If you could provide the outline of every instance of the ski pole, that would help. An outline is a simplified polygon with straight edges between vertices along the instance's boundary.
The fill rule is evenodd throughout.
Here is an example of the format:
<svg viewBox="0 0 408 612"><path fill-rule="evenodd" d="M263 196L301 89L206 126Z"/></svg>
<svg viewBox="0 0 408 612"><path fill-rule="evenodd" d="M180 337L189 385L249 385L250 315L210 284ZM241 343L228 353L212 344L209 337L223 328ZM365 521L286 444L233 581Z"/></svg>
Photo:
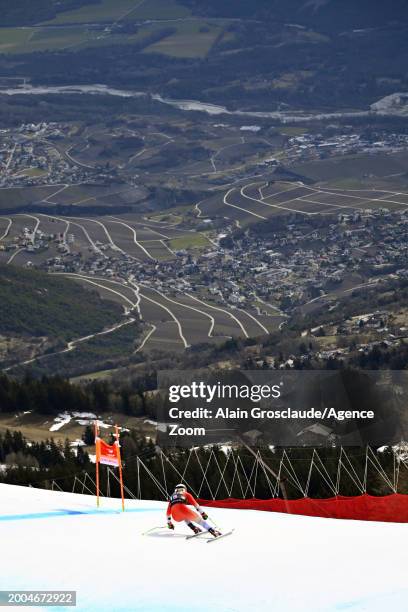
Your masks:
<svg viewBox="0 0 408 612"><path fill-rule="evenodd" d="M163 529L167 528L167 526L157 526L152 528L151 528L141 534L142 535L146 535L156 530Z"/></svg>

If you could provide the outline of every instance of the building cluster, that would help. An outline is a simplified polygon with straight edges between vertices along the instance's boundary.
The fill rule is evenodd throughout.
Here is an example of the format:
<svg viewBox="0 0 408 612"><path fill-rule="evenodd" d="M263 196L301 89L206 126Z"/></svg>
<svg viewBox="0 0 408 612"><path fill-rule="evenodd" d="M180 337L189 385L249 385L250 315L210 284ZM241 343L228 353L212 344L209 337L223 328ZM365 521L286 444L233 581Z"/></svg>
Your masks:
<svg viewBox="0 0 408 612"><path fill-rule="evenodd" d="M266 315L290 314L299 309L307 313L317 301L328 296L334 296L327 307L330 311L336 309L336 297L345 296L351 287L372 285L385 279L396 279L406 277L408 215L403 212L385 212L366 210L352 216L339 215L337 219L314 229L305 220L289 225L286 231L262 235L251 229L225 245L222 238L220 244L203 251L176 250L176 257L165 261L147 260L140 262L130 256L109 250L109 245L96 243L96 249L89 248L80 255L64 241L57 237L59 253L57 257L47 259L42 266L51 271L80 272L89 275L126 280L130 277L170 296L182 292L189 292L224 307L240 308ZM364 324L365 331L374 325L372 320ZM351 333L356 330L348 326L344 333ZM364 326L356 322L358 332ZM76 242L72 233L68 240ZM375 325L380 325L375 317Z"/></svg>
<svg viewBox="0 0 408 612"><path fill-rule="evenodd" d="M37 124L30 123L21 125L17 128L0 129L0 188L17 187L27 187L43 185L57 185L63 183L74 184L99 180L105 175L102 167L95 169L91 166L83 164L71 157L65 139L69 139L71 127L65 124L41 122Z"/></svg>
<svg viewBox="0 0 408 612"><path fill-rule="evenodd" d="M376 133L372 135L351 132L347 133L336 134L328 136L320 133L306 133L289 138L286 145L285 153L286 161L290 162L323 159L328 157L366 153L370 154L387 153L394 153L407 150L408 144L408 135L403 133Z"/></svg>

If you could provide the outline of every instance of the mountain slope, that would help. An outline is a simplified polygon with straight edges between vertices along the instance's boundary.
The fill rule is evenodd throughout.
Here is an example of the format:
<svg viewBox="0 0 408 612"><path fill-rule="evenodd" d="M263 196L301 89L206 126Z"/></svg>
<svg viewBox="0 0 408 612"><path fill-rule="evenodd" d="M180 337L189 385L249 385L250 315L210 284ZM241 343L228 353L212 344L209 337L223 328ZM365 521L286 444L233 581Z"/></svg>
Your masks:
<svg viewBox="0 0 408 612"><path fill-rule="evenodd" d="M363 28L383 26L389 22L407 21L407 0L391 0L387 3L373 2L369 0L341 0L278 0L254 0L250 3L246 0L182 0L182 3L191 7L196 14L212 16L249 19L260 19L272 21L284 21L314 27L320 27L329 31L337 31L343 28Z"/></svg>
<svg viewBox="0 0 408 612"><path fill-rule="evenodd" d="M44 273L0 264L0 335L11 336L50 336L62 338L68 340L83 335L99 331L105 326L117 322L123 312L122 308L117 304L100 298L97 292L84 289L73 281L67 279L52 277Z"/></svg>
<svg viewBox="0 0 408 612"><path fill-rule="evenodd" d="M407 530L407 525L321 519L252 511L211 509L210 514L223 529L236 527L233 535L208 546L204 537L186 541L183 536L187 532L185 527L177 527L175 532L164 529L145 536L140 533L154 526L165 524L165 503L149 501L126 501L126 513L120 513L120 501L102 498L100 510L96 509L94 497L5 485L0 485L0 536L3 558L7 560L2 569L1 582L4 589L58 589L77 590L77 611L196 612L243 612L249 610L275 610L281 612L325 612L343 610L378 612L385 609L404 610L407 601L406 574L408 555L402 542Z"/></svg>
<svg viewBox="0 0 408 612"><path fill-rule="evenodd" d="M101 0L34 0L19 0L13 3L8 0L0 0L1 26L35 24L39 22L54 17L57 13L65 11L85 5L98 3Z"/></svg>

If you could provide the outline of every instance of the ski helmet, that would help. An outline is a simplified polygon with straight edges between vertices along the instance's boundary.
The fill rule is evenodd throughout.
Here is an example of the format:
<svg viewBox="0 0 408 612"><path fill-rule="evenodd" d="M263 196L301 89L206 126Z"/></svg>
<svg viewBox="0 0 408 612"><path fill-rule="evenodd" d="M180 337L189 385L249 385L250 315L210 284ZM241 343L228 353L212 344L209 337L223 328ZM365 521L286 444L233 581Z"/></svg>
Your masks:
<svg viewBox="0 0 408 612"><path fill-rule="evenodd" d="M186 486L182 483L175 485L175 492L186 492L187 490Z"/></svg>

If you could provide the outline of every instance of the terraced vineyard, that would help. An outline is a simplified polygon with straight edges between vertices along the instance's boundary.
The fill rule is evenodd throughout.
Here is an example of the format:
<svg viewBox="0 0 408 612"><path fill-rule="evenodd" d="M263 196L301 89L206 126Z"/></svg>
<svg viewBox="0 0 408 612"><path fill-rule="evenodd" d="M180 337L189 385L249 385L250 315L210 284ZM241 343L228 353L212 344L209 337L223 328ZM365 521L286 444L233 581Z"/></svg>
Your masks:
<svg viewBox="0 0 408 612"><path fill-rule="evenodd" d="M81 217L24 213L0 217L0 263L22 266L49 266L52 261L51 272L74 280L85 287L96 289L102 297L120 303L126 311L142 323L144 332L133 352L166 351L181 351L196 344L211 343L219 344L233 337L249 338L267 334L279 327L283 320L282 314L266 308L260 310L254 298L251 308L232 306L199 282L195 288L177 279L177 269L181 272L191 253L201 248L203 255L219 250L208 232L198 232L179 223L171 223L134 213L117 216ZM274 216L295 213L306 217L322 216L332 220L334 214L349 214L358 211L377 210L400 211L408 207L408 193L379 190L353 190L313 187L300 183L270 182L251 182L241 187L228 189L223 195L201 203L195 211L197 219L218 216L228 218L231 223L246 226L268 220ZM66 192L57 190L53 193L45 192L45 201L57 201ZM42 237L43 248L34 249L33 244ZM343 291L351 291L361 283L361 278L352 285ZM58 270L59 260L66 262L63 271ZM158 281L155 277L155 270L162 271ZM71 271L66 269L69 260L73 263ZM174 279L166 278L166 265L168 274L172 274ZM83 262L78 271L75 261ZM92 265L95 258L99 260L98 266ZM70 197L77 197L74 191Z"/></svg>
<svg viewBox="0 0 408 612"><path fill-rule="evenodd" d="M208 215L216 213L223 214L239 223L246 224L268 219L275 215L293 213L308 216L341 214L348 214L358 211L369 209L375 210L384 209L391 211L402 211L408 207L408 193L404 192L376 189L346 189L312 186L301 183L255 182L239 187L234 187L225 192L222 197L215 197L200 203L201 214Z"/></svg>
<svg viewBox="0 0 408 612"><path fill-rule="evenodd" d="M190 253L214 251L214 243L205 233L186 227L182 223L172 224L135 214L116 216L83 217L27 213L19 213L0 217L0 262L7 265L48 269L51 274L74 280L86 288L98 291L102 298L121 304L128 315L141 323L143 331L138 344L133 346L133 354L152 351L178 352L200 343L220 344L233 337L247 338L267 334L278 327L282 317L272 312L259 314L254 306L249 309L232 307L212 294L203 286L197 291L177 280L165 279L167 265L172 267L166 273L175 275L175 270L181 270ZM79 338L70 343L69 350L83 351L84 344L93 340L91 335L88 340ZM63 192L57 189L43 200L56 202ZM58 350L54 353L58 361L71 359L70 355L64 356L65 350ZM163 270L163 281L158 281L152 276L155 269ZM46 355L47 365L52 361L53 352ZM29 363L43 359L40 354ZM113 336L114 328L108 332Z"/></svg>

